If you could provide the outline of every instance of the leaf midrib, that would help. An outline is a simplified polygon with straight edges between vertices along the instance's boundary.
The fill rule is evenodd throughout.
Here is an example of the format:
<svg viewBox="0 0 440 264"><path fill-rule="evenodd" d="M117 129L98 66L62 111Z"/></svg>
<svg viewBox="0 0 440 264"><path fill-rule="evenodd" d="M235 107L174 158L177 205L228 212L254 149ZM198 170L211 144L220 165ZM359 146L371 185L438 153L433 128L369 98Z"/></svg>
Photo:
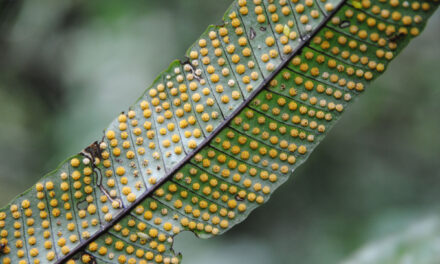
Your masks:
<svg viewBox="0 0 440 264"><path fill-rule="evenodd" d="M80 243L80 245L56 261L55 264L64 264L78 253L85 250L86 246L107 232L122 219L129 214L142 202L167 181L196 155L201 150L205 147L242 111L269 83L290 61L300 51L327 23L341 8L348 0L342 0L323 20L311 33L305 36L301 34L299 35L301 42L281 64L268 76L261 83L226 119L191 152L184 157L179 163L166 173L166 176L162 178L150 189L142 194L136 201L124 208L122 212L116 216L108 223L86 240ZM181 65L188 64L186 62Z"/></svg>

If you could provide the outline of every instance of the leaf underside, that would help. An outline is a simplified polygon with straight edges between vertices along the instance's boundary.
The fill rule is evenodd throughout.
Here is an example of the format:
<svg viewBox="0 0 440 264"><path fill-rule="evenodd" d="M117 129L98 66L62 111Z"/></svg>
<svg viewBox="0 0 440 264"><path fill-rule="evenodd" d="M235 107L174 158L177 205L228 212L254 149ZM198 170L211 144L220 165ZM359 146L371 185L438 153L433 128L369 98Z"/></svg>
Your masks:
<svg viewBox="0 0 440 264"><path fill-rule="evenodd" d="M130 263L179 263L182 257L172 250L174 236L183 231L191 231L203 238L220 235L245 219L251 211L269 199L271 193L287 180L297 166L303 163L352 101L387 68L388 63L424 28L427 19L436 9L439 1L365 0L239 0L233 2L225 14L223 25L209 27L188 51L186 61L174 61L127 111L120 114L106 130L103 139L92 144L80 153L71 157L0 211L0 263Z"/></svg>

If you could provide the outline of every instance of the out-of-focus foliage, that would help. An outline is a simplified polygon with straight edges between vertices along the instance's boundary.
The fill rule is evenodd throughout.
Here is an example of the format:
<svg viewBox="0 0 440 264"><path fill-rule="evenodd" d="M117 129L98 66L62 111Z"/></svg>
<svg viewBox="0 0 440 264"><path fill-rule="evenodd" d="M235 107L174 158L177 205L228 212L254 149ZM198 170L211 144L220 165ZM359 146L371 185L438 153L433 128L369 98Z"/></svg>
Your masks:
<svg viewBox="0 0 440 264"><path fill-rule="evenodd" d="M378 241L374 241L361 248L355 255L341 264L372 264L401 263L434 264L439 262L438 256L440 255L440 223L438 217L429 217L418 221L401 232L396 233Z"/></svg>
<svg viewBox="0 0 440 264"><path fill-rule="evenodd" d="M440 184L438 161L440 141L437 137L440 127L438 116L440 93L438 85L440 80L436 68L440 56L438 46L440 38L436 32L440 24L440 19L437 13L431 20L422 36L417 39L392 63L387 75L379 79L339 123L307 163L296 172L296 179L284 185L269 203L255 212L245 225L238 226L224 236L215 239L209 247L189 236L178 239L175 248L186 252L184 263L267 263L271 262L334 263L349 255L368 241L377 239L407 228L410 222L418 222L419 216L438 209L438 188ZM62 159L92 141L118 112L114 105L129 105L161 69L183 52L213 18L220 18L230 1L177 1L137 1L127 5L117 1L100 1L89 3L78 1L25 1L12 27L2 39L0 67L0 107L1 111L0 152L1 182L0 191L2 200L6 202L15 194L27 188ZM277 220L277 229L261 229L266 223ZM197 243L197 254L191 254L191 248L185 248L185 244Z"/></svg>

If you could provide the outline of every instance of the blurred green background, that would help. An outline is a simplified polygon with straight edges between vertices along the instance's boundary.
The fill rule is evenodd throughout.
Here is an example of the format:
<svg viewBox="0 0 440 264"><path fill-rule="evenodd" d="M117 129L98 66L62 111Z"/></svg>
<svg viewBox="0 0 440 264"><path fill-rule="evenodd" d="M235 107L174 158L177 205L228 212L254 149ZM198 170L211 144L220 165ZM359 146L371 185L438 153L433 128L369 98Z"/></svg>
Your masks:
<svg viewBox="0 0 440 264"><path fill-rule="evenodd" d="M275 193L270 201L252 214L250 218L224 235L207 241L196 239L191 233L179 235L175 245L176 251L183 251L183 264L214 263L306 263L379 263L440 263L440 224L439 218L440 182L440 67L440 13L435 13L426 29L390 66L387 73L373 84L345 115L304 166L296 171L295 176ZM134 102L155 76L175 58L181 58L188 47L208 25L218 23L231 0L60 1L5 1L0 10L0 196L1 206L30 186L64 159L100 137L104 128L118 113Z"/></svg>

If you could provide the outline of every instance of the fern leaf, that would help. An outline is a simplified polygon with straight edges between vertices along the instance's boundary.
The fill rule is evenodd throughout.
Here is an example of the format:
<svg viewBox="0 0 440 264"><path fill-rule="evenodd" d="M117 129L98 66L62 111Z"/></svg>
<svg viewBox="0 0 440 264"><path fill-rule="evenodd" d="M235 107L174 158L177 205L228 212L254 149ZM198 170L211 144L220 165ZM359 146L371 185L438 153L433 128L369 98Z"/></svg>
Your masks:
<svg viewBox="0 0 440 264"><path fill-rule="evenodd" d="M270 196L307 158L354 99L364 92L370 82L382 74L390 62L424 27L428 18L437 9L438 1L326 0L239 0L233 2L225 14L222 25L209 27L188 51L186 61L175 61L155 79L153 83L135 103L115 119L106 130L103 138L71 157L0 211L1 263L141 263L179 263L182 257L172 250L174 237L182 231L191 231L203 238L220 235L242 221L256 208L268 200Z"/></svg>

